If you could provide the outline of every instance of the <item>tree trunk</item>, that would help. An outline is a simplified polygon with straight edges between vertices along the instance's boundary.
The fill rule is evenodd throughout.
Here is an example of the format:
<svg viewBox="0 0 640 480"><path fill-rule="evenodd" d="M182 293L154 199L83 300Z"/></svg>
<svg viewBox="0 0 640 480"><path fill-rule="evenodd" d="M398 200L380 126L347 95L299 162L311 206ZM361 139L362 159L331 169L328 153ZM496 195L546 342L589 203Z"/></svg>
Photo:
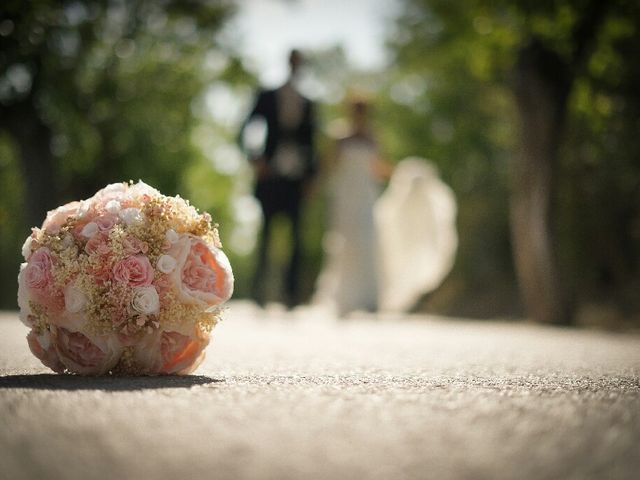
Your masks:
<svg viewBox="0 0 640 480"><path fill-rule="evenodd" d="M570 83L566 74L567 68L556 54L535 43L521 50L516 67L515 92L521 128L521 149L512 161L511 224L515 262L521 293L530 316L536 321L551 324L567 324L572 322L572 310L558 266L553 221L556 165L562 132Z"/></svg>

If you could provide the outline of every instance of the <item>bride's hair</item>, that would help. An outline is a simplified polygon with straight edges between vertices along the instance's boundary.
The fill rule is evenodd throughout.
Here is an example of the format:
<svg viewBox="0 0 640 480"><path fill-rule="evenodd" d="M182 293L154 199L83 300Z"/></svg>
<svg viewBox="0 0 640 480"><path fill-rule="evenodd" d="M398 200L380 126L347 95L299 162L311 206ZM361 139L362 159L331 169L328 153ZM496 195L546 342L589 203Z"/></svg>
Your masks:
<svg viewBox="0 0 640 480"><path fill-rule="evenodd" d="M353 118L361 117L359 118L368 117L372 110L372 103L369 97L362 93L350 93L345 100L345 106L351 117Z"/></svg>

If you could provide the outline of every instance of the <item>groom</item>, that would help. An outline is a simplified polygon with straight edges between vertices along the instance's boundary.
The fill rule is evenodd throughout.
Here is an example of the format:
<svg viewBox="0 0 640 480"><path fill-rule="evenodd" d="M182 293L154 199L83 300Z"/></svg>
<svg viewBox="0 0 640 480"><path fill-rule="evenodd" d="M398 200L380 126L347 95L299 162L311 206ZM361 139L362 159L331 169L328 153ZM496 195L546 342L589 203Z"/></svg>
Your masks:
<svg viewBox="0 0 640 480"><path fill-rule="evenodd" d="M313 103L299 93L295 83L304 60L301 53L295 49L290 52L289 59L290 74L285 84L274 90L263 90L258 93L252 110L243 124L240 134L241 140L245 128L250 121L259 117L265 121L267 130L264 148L260 154L249 156L255 172L255 188L254 193L261 206L264 220L260 234L257 263L252 286L252 295L258 304L264 305L267 261L273 219L276 214L282 214L290 221L291 232L290 257L285 279L286 303L291 308L299 303L299 276L301 249L300 226L301 203L309 184L315 175L316 171L313 147L313 139L315 128Z"/></svg>

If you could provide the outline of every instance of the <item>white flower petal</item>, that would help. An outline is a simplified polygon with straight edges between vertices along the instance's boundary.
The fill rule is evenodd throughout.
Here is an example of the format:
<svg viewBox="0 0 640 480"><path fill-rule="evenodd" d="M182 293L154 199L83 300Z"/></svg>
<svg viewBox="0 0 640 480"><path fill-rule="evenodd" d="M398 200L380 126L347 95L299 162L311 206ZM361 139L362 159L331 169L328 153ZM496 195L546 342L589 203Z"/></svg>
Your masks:
<svg viewBox="0 0 640 480"><path fill-rule="evenodd" d="M113 214L117 214L119 213L121 209L121 205L119 201L115 200L111 200L107 202L105 206L105 210L109 213Z"/></svg>
<svg viewBox="0 0 640 480"><path fill-rule="evenodd" d="M25 260L29 260L28 259L31 253L31 247L33 239L30 235L25 241L22 247L22 254Z"/></svg>
<svg viewBox="0 0 640 480"><path fill-rule="evenodd" d="M95 235L98 231L99 229L98 225L94 222L88 222L83 228L81 232L82 235L88 238L90 238Z"/></svg>
<svg viewBox="0 0 640 480"><path fill-rule="evenodd" d="M121 210L118 215L128 226L143 222L143 215L140 209L131 207L133 208L126 208Z"/></svg>
<svg viewBox="0 0 640 480"><path fill-rule="evenodd" d="M77 211L77 216L79 219L83 219L89 212L91 208L91 201L89 200L85 200L81 201Z"/></svg>

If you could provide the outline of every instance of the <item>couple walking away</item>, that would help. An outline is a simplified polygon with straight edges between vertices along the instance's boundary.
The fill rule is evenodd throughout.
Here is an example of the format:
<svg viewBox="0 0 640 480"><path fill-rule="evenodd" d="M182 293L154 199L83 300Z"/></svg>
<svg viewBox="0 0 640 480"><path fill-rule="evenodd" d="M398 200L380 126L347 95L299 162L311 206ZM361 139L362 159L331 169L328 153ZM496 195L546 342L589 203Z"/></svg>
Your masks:
<svg viewBox="0 0 640 480"><path fill-rule="evenodd" d="M389 187L381 196L383 182L391 175L392 169L381 157L370 123L370 104L363 98L355 98L349 104L350 131L336 142L329 163L327 192L329 213L325 246L325 263L318 280L313 302L332 308L340 317L352 311L375 311L379 309L402 311L410 309L422 294L437 287L451 268L457 245L455 226L456 204L451 190L439 180L436 170L424 159L413 159L400 162L393 173ZM282 214L289 220L291 237L289 262L285 277L285 301L291 308L300 302L299 277L301 257L300 217L302 201L317 173L313 144L315 132L314 104L297 91L296 84L304 60L298 50L292 50L289 57L290 76L278 89L259 92L242 130L255 118L262 118L268 128L263 150L249 156L255 172L255 195L262 208L263 218L251 295L259 305L265 305L268 255L274 216Z"/></svg>

